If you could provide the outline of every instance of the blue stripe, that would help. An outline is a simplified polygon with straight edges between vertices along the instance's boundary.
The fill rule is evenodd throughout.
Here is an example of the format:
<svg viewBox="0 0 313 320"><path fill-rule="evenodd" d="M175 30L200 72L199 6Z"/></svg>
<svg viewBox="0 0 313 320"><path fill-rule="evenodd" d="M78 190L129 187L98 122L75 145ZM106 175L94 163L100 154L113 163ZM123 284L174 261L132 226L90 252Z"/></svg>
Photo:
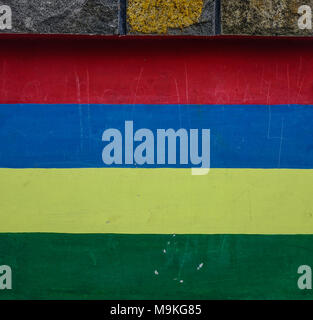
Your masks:
<svg viewBox="0 0 313 320"><path fill-rule="evenodd" d="M0 167L13 168L66 168L105 167L102 158L102 151L105 145L102 141L103 130L110 128L116 128L123 132L125 121L134 121L134 129L147 128L154 132L160 128L211 129L211 168L288 168L309 169L313 168L313 106L289 105L272 106L252 105L130 105L89 105L67 104L48 105L18 104L16 105L0 105ZM193 167L193 165L177 165L163 165L163 167ZM135 167L135 165L122 165L118 167ZM158 167L147 165L144 167Z"/></svg>

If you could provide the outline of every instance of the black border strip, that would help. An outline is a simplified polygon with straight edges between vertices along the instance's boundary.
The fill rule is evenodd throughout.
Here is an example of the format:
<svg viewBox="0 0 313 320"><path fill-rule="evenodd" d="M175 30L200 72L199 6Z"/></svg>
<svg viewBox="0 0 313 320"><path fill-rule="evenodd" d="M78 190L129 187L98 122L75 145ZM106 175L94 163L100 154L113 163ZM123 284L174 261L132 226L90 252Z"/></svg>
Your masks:
<svg viewBox="0 0 313 320"><path fill-rule="evenodd" d="M257 313L260 318L267 318L270 313L273 316L281 317L282 309L291 316L298 317L300 311L308 311L312 310L312 301L238 301L234 300L224 301L174 300L146 301L133 300L127 301L123 300L99 301L92 300L88 301L77 300L57 301L33 301L0 301L1 315L4 319L16 316L29 316L33 319L42 319L42 317L49 314L50 318L69 318L88 319L93 316L94 319L152 319L172 319L213 319L212 315L216 314L220 317L226 316L230 314L232 318L237 314L241 318L247 316L247 319L251 319L251 315ZM121 308L136 307L145 308L140 318L136 315L132 314L121 314ZM156 308L157 305L157 310L163 310L163 312L155 312ZM253 313L249 312L250 307L254 309ZM200 314L197 314L197 310L201 310Z"/></svg>
<svg viewBox="0 0 313 320"><path fill-rule="evenodd" d="M126 24L127 17L126 12L127 4L127 0L120 0L119 20L119 35L126 35L127 31L127 22Z"/></svg>
<svg viewBox="0 0 313 320"><path fill-rule="evenodd" d="M215 0L215 35L221 35L221 23L222 25L221 16L221 0Z"/></svg>

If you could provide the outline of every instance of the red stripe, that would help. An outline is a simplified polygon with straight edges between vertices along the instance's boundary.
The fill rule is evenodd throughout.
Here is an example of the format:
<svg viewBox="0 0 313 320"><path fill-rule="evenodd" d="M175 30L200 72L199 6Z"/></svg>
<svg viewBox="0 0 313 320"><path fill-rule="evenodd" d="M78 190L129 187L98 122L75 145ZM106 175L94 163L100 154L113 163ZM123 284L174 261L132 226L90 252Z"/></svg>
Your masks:
<svg viewBox="0 0 313 320"><path fill-rule="evenodd" d="M119 104L139 103L144 104L178 104L313 104L313 41L305 39L233 39L229 38L187 39L177 39L165 38L164 40L147 38L141 39L119 38L121 39L85 38L75 39L67 37L63 38L4 38L0 39L0 103L96 103Z"/></svg>

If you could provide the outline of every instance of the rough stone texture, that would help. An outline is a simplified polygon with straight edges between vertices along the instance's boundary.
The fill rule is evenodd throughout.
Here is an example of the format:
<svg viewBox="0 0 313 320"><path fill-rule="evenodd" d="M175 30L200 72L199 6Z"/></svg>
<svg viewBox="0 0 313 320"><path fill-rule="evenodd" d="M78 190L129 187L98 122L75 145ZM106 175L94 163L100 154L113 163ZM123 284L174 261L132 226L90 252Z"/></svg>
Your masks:
<svg viewBox="0 0 313 320"><path fill-rule="evenodd" d="M127 0L127 34L158 34L181 35L215 35L216 11L216 0Z"/></svg>
<svg viewBox="0 0 313 320"><path fill-rule="evenodd" d="M120 7L119 0L0 0L0 5L7 5L11 7L12 11L12 30L1 30L0 33L23 33L64 34L68 33L73 34L105 34L110 35L119 33L119 12Z"/></svg>
<svg viewBox="0 0 313 320"><path fill-rule="evenodd" d="M298 8L303 5L310 5L313 11L313 0L222 0L221 9L221 16L222 24L221 26L222 34L260 35L313 35L313 30L301 30L298 26L298 20L300 16L298 13Z"/></svg>

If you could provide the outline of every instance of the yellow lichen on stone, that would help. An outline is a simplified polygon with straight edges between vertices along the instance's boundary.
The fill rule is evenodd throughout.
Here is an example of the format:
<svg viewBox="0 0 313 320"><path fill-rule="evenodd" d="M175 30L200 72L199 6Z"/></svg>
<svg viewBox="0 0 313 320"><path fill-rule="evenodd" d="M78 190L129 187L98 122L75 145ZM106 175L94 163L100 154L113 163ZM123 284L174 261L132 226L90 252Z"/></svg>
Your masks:
<svg viewBox="0 0 313 320"><path fill-rule="evenodd" d="M168 28L177 28L182 29L198 22L201 16L203 5L203 0L128 0L128 6L127 10L128 22L132 32L145 33L147 34L152 33L167 33Z"/></svg>

